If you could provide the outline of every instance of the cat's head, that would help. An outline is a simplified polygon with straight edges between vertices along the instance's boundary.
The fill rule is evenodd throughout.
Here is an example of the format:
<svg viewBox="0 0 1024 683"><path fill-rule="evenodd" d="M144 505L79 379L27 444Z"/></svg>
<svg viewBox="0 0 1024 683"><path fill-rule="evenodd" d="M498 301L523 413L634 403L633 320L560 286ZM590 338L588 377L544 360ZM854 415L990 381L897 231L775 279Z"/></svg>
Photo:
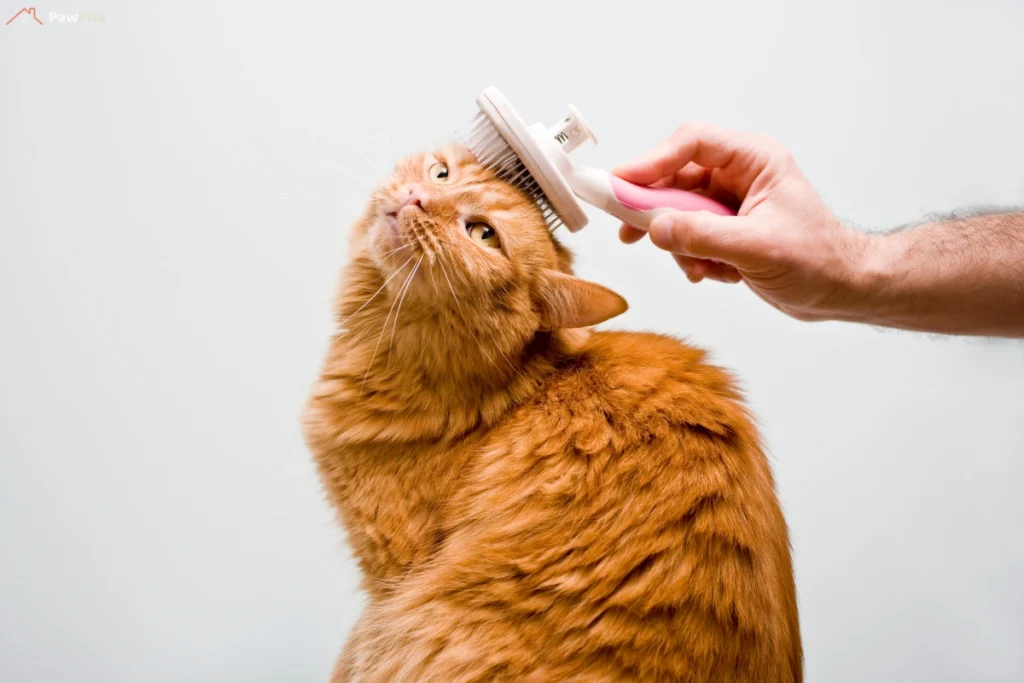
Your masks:
<svg viewBox="0 0 1024 683"><path fill-rule="evenodd" d="M429 154L414 155L400 162L392 176L375 189L366 214L354 234L358 247L378 268L392 297L403 298L402 306L445 307L483 327L516 330L525 335L538 331L594 325L626 311L624 299L605 287L571 276L571 255L553 238L539 209L524 193L480 165L464 147L450 146Z"/></svg>

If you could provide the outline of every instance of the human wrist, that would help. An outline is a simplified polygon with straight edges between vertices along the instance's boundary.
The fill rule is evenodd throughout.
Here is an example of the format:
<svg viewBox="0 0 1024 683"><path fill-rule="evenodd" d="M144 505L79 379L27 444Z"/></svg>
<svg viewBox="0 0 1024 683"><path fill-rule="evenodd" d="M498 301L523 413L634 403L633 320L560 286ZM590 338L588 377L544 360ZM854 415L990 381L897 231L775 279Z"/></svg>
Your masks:
<svg viewBox="0 0 1024 683"><path fill-rule="evenodd" d="M865 233L847 227L852 236L852 241L856 246L850 251L853 255L849 262L847 276L851 293L850 303L840 319L848 321L872 324L881 324L891 316L893 303L902 300L899 290L901 279L898 275L898 266L903 260L901 256L902 246L896 235Z"/></svg>

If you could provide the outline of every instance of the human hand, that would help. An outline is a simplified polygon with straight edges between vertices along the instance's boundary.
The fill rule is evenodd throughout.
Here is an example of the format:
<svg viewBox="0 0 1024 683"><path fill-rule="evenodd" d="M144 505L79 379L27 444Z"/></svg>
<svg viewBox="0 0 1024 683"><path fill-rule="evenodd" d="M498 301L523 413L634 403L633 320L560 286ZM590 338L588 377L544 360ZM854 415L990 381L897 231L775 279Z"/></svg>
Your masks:
<svg viewBox="0 0 1024 683"><path fill-rule="evenodd" d="M808 321L843 317L862 294L862 275L871 237L844 226L829 210L781 143L763 136L734 131L703 123L686 123L647 154L614 170L615 175L634 183L696 191L737 209L737 216L719 216L705 211L667 213L656 218L649 227L652 243L671 253L693 283L706 278L732 283L743 281L766 302L795 318ZM623 242L635 243L646 233L624 224L619 233Z"/></svg>

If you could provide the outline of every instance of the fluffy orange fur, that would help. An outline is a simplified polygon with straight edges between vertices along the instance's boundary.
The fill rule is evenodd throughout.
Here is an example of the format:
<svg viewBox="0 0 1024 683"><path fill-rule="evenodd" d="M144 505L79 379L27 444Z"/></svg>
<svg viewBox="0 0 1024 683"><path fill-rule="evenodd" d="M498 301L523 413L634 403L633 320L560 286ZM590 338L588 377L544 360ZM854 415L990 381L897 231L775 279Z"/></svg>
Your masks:
<svg viewBox="0 0 1024 683"><path fill-rule="evenodd" d="M605 288L572 277L569 253L550 235L541 214L524 195L480 166L460 147L406 159L377 191L355 228L338 304L340 323L303 418L306 439L365 577L369 602L338 660L333 681L657 681L786 682L802 680L802 654L787 530L758 436L727 373L704 362L704 353L665 336L626 332L592 332L586 327L625 311L625 301ZM481 241L481 225L492 228L496 239Z"/></svg>

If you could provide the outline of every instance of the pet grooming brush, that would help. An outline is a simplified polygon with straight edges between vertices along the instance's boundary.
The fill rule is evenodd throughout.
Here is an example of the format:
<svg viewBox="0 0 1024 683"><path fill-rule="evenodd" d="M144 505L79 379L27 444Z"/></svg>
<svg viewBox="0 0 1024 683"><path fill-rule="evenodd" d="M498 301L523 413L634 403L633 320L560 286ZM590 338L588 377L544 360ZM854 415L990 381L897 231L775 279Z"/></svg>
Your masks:
<svg viewBox="0 0 1024 683"><path fill-rule="evenodd" d="M581 229L589 222L578 199L586 202L638 228L646 230L656 215L669 211L694 211L705 210L722 215L735 215L731 209L700 194L669 188L654 188L635 185L599 169L573 165L568 154L588 139L597 144L596 137L579 111L570 104L568 116L549 128L538 122L528 127L496 87L488 87L477 96L480 111L461 138L479 162L524 191L538 204L551 230L563 224L573 233Z"/></svg>

